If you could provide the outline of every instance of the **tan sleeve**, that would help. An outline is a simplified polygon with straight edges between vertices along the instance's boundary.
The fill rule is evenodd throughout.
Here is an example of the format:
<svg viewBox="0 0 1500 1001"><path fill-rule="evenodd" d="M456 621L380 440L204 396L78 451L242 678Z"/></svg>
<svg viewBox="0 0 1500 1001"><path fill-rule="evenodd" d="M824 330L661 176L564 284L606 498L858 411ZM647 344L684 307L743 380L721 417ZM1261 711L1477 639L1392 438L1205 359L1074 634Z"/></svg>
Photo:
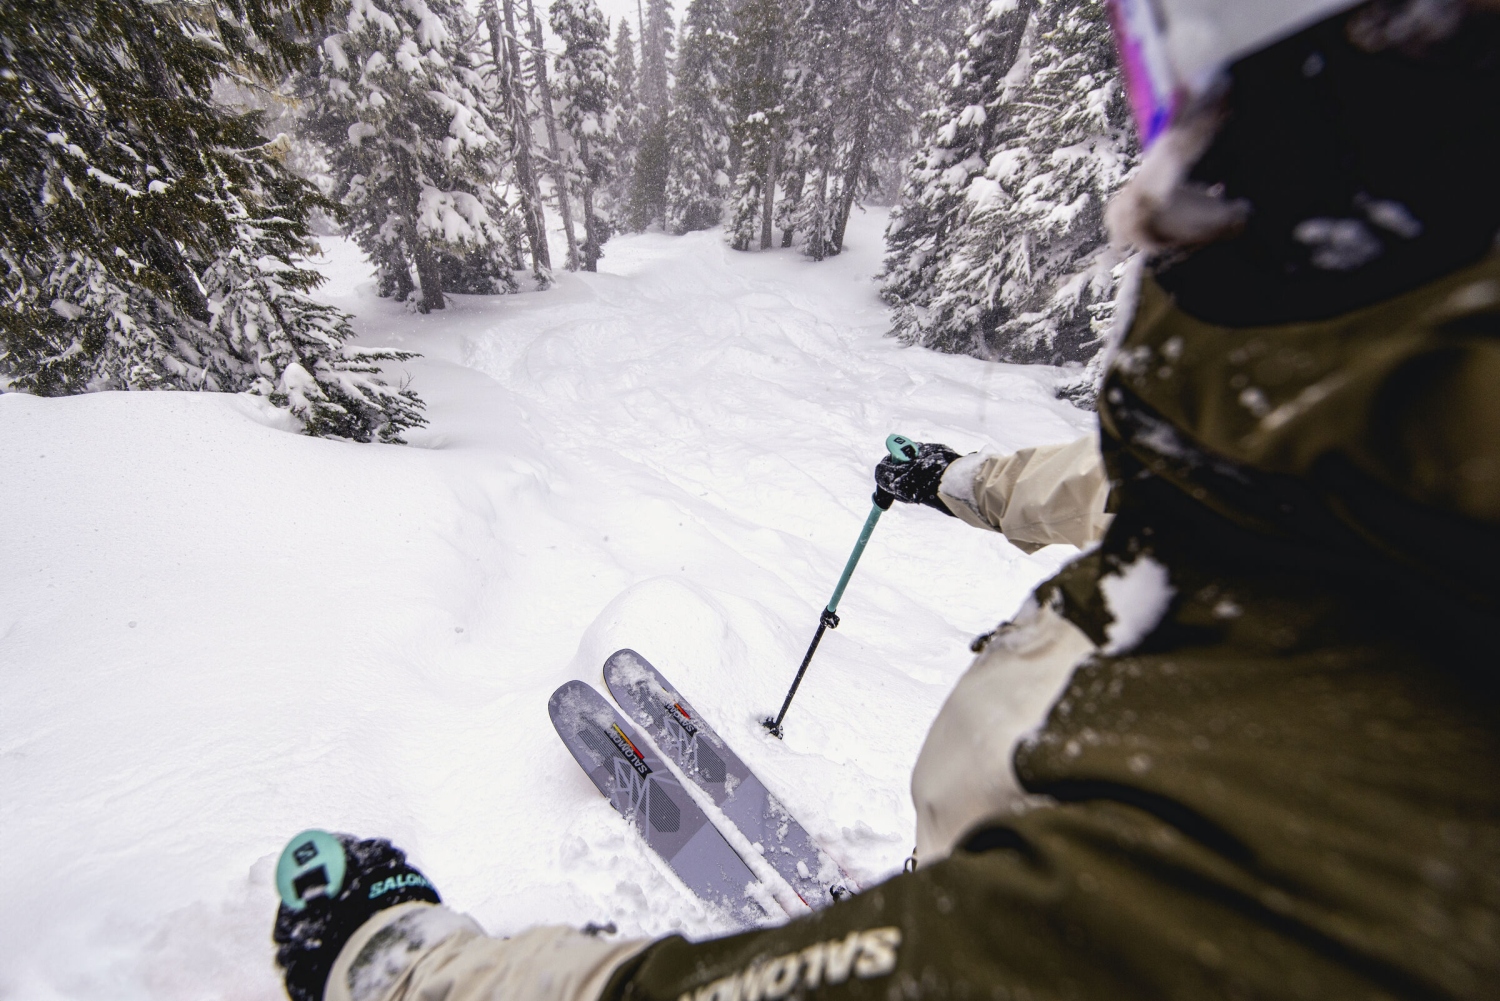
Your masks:
<svg viewBox="0 0 1500 1001"><path fill-rule="evenodd" d="M595 1001L617 967L650 943L646 941L610 942L591 937L569 927L535 927L507 940L488 937L476 922L445 907L412 901L377 913L354 933L334 963L325 987L325 1001Z"/></svg>
<svg viewBox="0 0 1500 1001"><path fill-rule="evenodd" d="M929 729L912 773L911 792L917 818L915 855L923 868L949 856L962 839L984 821L1007 816L1026 800L1011 763L1016 744L1043 721L1079 662L1097 649L1083 632L1051 608L1029 600L1014 620L998 629L947 698Z"/></svg>
<svg viewBox="0 0 1500 1001"><path fill-rule="evenodd" d="M1110 488L1096 434L1069 443L1022 449L1010 455L985 455L979 452L953 461L940 483L939 496L960 519L977 527L1000 531L1010 541L1028 552L1056 542L1084 548L1100 540L1113 517L1104 511Z"/></svg>

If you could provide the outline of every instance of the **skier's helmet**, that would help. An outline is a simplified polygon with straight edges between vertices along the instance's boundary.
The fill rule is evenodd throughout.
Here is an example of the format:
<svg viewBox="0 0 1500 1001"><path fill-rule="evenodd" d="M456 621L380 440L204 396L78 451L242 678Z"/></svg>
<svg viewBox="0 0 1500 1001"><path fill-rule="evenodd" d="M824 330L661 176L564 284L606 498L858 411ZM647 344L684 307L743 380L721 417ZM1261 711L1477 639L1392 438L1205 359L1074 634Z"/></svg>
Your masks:
<svg viewBox="0 0 1500 1001"><path fill-rule="evenodd" d="M1354 4L1351 0L1107 0L1130 103L1143 146L1149 147L1170 124L1182 104L1207 91L1229 63Z"/></svg>

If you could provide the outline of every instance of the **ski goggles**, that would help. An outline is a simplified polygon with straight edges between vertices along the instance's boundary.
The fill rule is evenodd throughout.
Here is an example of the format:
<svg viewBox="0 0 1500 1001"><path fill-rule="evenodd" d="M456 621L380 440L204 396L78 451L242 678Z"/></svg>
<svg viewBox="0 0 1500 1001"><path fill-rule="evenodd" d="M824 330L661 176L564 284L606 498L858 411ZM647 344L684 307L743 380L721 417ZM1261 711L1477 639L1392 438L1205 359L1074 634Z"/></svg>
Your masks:
<svg viewBox="0 0 1500 1001"><path fill-rule="evenodd" d="M1148 149L1169 126L1183 98L1183 88L1178 85L1170 63L1164 31L1152 0L1106 0L1117 48L1122 78L1143 149Z"/></svg>
<svg viewBox="0 0 1500 1001"><path fill-rule="evenodd" d="M1274 41L1356 4L1357 0L1106 0L1119 56L1122 78L1143 147L1148 149L1170 125L1190 94L1202 93L1231 62Z"/></svg>

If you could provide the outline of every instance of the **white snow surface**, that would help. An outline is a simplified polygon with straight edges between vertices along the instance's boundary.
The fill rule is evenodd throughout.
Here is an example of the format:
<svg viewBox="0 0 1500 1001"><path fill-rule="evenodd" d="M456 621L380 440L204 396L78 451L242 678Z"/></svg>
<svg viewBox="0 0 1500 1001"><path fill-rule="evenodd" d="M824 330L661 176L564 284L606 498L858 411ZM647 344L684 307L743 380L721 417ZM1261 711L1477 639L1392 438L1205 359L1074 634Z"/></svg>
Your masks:
<svg viewBox="0 0 1500 1001"><path fill-rule="evenodd" d="M966 641L1012 614L1028 592L1073 553L1058 546L1027 557L1002 539L926 509L898 506L883 517L786 721L786 741L769 739L757 722L777 709L868 510L872 470L891 431L969 451L1072 440L1093 418L1050 396L1057 369L1000 365L898 345L875 291L884 217L856 217L845 255L817 264L789 252L732 253L719 233L615 238L597 274L561 274L553 290L500 297L454 297L449 310L421 317L376 296L370 271L351 244L327 241L325 298L355 314L362 342L423 351L406 369L432 421L402 448L301 437L254 397L187 393L105 393L64 399L0 396L0 886L0 999L281 999L272 957L273 861L290 835L311 826L393 838L454 905L500 935L538 923L615 922L623 936L714 935L729 926L697 902L600 796L551 730L545 703L556 685L578 677L602 689L601 663L623 645L653 660L836 858L866 887L898 871L914 839L908 777L929 722L970 659Z"/></svg>

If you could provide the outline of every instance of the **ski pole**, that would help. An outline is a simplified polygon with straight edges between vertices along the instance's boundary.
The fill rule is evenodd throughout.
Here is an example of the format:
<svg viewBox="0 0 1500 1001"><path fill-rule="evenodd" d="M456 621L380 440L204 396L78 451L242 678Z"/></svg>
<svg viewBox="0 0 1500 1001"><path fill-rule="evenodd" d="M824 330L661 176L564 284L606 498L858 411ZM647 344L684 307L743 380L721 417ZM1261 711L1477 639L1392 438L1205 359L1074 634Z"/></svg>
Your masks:
<svg viewBox="0 0 1500 1001"><path fill-rule="evenodd" d="M838 627L839 621L836 610L858 562L883 511L888 510L895 498L878 487L872 499L872 506L856 543L830 600L822 612L819 624L777 716L763 720L762 725L776 738L781 739L783 735L782 722L806 672L812 658L826 630ZM913 460L918 455L916 445L904 436L893 434L886 439L887 451L895 462L904 463Z"/></svg>

